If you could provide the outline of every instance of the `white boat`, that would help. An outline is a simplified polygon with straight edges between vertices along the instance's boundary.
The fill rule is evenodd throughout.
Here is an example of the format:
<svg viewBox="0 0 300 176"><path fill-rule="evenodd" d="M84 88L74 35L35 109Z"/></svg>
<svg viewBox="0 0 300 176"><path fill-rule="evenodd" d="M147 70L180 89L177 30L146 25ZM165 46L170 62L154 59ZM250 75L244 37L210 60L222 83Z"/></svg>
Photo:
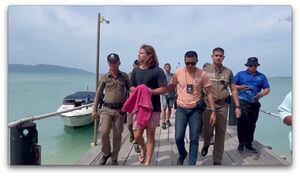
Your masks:
<svg viewBox="0 0 300 176"><path fill-rule="evenodd" d="M77 127L84 126L92 123L93 121L91 116L92 110L92 106L84 108L77 110L75 110L70 112L64 113L60 115L64 122L64 126ZM73 94L69 95L63 99L63 104L58 108L57 112L58 112L75 108L83 105L92 103L94 102L95 92L89 91L80 91Z"/></svg>

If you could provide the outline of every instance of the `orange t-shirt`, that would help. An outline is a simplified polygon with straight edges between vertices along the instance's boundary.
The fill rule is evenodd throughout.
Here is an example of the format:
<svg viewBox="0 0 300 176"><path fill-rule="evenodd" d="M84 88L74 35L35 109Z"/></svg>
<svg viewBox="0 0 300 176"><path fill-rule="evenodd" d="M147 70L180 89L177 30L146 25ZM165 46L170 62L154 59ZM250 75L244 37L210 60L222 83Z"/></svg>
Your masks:
<svg viewBox="0 0 300 176"><path fill-rule="evenodd" d="M197 69L194 73L190 73L185 69L187 68L181 68L177 70L176 71L170 83L170 84L177 85L177 95L178 93L177 104L178 106L189 109L195 108L198 102L201 98L201 93L203 88L211 86L211 83L205 71L202 70L197 68ZM193 86L193 92L191 93L187 93L187 84L192 84Z"/></svg>

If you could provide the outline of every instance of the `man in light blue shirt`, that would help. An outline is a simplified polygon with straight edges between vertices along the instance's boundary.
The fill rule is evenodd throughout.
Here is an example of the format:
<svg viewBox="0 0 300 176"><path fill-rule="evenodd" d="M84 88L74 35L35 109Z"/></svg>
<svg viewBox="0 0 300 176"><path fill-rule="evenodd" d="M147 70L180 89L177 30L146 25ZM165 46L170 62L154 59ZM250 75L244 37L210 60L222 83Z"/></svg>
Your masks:
<svg viewBox="0 0 300 176"><path fill-rule="evenodd" d="M292 92L290 91L286 96L282 103L278 106L278 110L280 118L283 120L283 123L289 126L292 126ZM290 149L292 153L292 134L290 130L289 137L289 139Z"/></svg>

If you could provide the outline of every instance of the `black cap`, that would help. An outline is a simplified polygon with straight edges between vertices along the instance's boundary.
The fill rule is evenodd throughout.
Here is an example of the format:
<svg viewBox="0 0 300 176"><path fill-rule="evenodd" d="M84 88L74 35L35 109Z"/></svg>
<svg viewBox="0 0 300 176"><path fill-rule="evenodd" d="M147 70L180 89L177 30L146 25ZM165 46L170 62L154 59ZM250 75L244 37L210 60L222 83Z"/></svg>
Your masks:
<svg viewBox="0 0 300 176"><path fill-rule="evenodd" d="M119 62L120 60L118 55L114 53L112 53L107 56L107 61L110 62Z"/></svg>
<svg viewBox="0 0 300 176"><path fill-rule="evenodd" d="M247 64L246 62L245 66L255 65L256 66L260 66L260 64L258 62L258 58L254 57L250 57L249 59L248 57Z"/></svg>

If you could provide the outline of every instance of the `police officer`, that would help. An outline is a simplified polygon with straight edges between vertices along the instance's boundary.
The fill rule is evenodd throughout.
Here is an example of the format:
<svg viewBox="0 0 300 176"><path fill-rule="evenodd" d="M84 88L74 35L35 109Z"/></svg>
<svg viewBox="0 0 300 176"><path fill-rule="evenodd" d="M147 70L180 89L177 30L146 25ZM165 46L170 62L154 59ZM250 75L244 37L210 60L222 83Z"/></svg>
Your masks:
<svg viewBox="0 0 300 176"><path fill-rule="evenodd" d="M211 90L214 98L215 104L215 109L212 109L208 103L208 99L204 89L204 97L207 107L203 114L203 132L204 144L201 153L202 156L206 156L209 148L211 138L213 134L213 130L215 129L215 138L213 150L213 165L220 165L221 163L224 151L225 133L226 133L227 117L230 97L229 95L228 86L231 90L235 106L236 107L235 112L237 119L241 114L239 107L238 93L235 85L234 78L233 74L231 70L222 65L222 62L225 58L223 49L218 47L214 49L211 56L213 61L212 65L205 68L204 71L206 71L209 78L212 84ZM213 127L210 123L210 115L214 110L216 114L216 122Z"/></svg>
<svg viewBox="0 0 300 176"><path fill-rule="evenodd" d="M99 131L101 136L102 150L103 155L100 161L100 165L105 165L109 157L111 157L112 165L118 165L117 157L121 146L121 139L123 130L124 116L120 111L126 99L126 92L129 91L129 79L127 74L119 70L120 62L119 56L113 52L107 56L107 60L109 68L109 72L103 75L100 80L98 88L96 94L92 115L95 120L96 116L96 111L98 110L99 100L103 95L105 91L105 93L103 105L99 112L100 118L100 127ZM113 148L112 153L110 143L109 134L112 128L113 130Z"/></svg>

